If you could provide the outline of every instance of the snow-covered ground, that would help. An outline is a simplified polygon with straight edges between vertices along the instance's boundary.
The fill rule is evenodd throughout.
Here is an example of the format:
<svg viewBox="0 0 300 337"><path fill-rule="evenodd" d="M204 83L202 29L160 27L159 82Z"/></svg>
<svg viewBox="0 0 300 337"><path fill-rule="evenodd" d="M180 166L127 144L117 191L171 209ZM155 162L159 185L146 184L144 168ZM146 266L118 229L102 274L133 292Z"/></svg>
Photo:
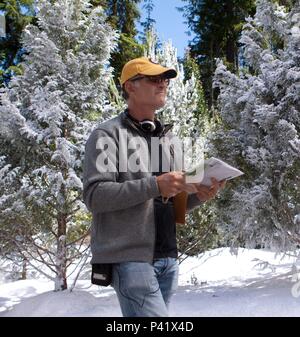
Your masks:
<svg viewBox="0 0 300 337"><path fill-rule="evenodd" d="M260 250L239 249L238 255L231 254L229 248L220 248L208 252L198 257L187 258L180 266L179 288L173 298L169 315L174 317L211 316L300 316L300 271L300 263L295 256L285 254L277 255L273 252ZM74 291L53 292L53 282L43 279L34 279L30 280L0 283L0 316L6 317L11 316L77 316L116 317L121 315L116 295L111 287L100 287L90 284L90 280L78 280Z"/></svg>

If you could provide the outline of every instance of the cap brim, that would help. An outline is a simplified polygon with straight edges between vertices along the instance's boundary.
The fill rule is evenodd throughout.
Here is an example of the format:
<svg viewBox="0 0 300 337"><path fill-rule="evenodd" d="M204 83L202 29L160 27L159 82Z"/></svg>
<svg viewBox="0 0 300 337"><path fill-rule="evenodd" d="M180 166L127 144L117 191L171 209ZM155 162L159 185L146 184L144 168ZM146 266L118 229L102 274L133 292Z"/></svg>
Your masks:
<svg viewBox="0 0 300 337"><path fill-rule="evenodd" d="M174 69L170 69L165 72L164 73L165 77L170 79L173 78L177 77L177 73Z"/></svg>
<svg viewBox="0 0 300 337"><path fill-rule="evenodd" d="M156 67L152 67L148 69L144 69L140 74L144 75L153 76L164 74L166 78L175 78L177 75L177 73L175 69L162 67L163 66L158 66Z"/></svg>

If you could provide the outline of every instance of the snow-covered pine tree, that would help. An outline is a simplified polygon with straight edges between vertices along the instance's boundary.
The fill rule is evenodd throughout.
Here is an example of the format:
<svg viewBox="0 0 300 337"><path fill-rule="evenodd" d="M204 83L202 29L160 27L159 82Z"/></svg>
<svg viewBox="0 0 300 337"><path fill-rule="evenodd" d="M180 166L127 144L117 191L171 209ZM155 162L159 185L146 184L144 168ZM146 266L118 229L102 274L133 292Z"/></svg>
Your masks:
<svg viewBox="0 0 300 337"><path fill-rule="evenodd" d="M147 40L145 50L145 55L155 62L176 69L178 76L170 81L166 104L158 113L159 117L166 123L172 123L173 127L172 132L183 140L186 137L196 138L200 136L200 131L198 127L196 115L197 111L199 98L198 89L199 83L192 72L190 79L185 80L185 77L183 65L178 60L177 53L177 49L173 46L171 41L163 42L161 47L157 48L157 37L156 32L153 30L147 33ZM204 105L202 109L206 109Z"/></svg>
<svg viewBox="0 0 300 337"><path fill-rule="evenodd" d="M105 21L101 8L92 9L88 0L58 0L54 2L41 0L37 2L38 10L37 16L38 26L27 25L23 38L23 46L28 53L22 65L24 74L13 78L9 86L1 91L0 122L1 144L5 150L5 158L1 158L0 174L5 176L0 202L1 232L7 231L7 238L11 241L21 254L26 251L28 257L48 266L48 273L43 267L42 271L55 281L55 290L67 289L67 269L75 258L80 256L78 238L85 235L87 228L86 221L77 221L86 208L81 201L81 175L85 142L91 128L90 116L103 113L106 102L106 90L111 77L111 71L108 60L116 38L116 34Z"/></svg>
<svg viewBox="0 0 300 337"><path fill-rule="evenodd" d="M240 41L243 45L243 54L247 67L237 76L228 71L220 61L215 74L215 85L220 88L220 111L225 126L215 135L216 154L225 160L241 168L246 173L243 177L229 183L225 196L219 204L220 220L225 238L234 245L245 244L250 247L260 246L286 250L300 246L300 225L296 220L300 210L300 79L300 10L298 2L288 14L284 8L277 5L268 0L258 0L255 18L249 18L244 27Z"/></svg>
<svg viewBox="0 0 300 337"><path fill-rule="evenodd" d="M156 34L154 29L147 34L147 40L145 48L145 56L149 57L153 60L168 67L172 67L176 69L178 73L177 79L171 79L166 104L162 110L158 111L158 116L166 123L172 123L173 127L172 132L182 140L185 146L185 150L188 150L185 157L185 164L187 169L199 161L202 157L206 147L206 139L212 127L213 123L209 118L201 84L199 79L191 69L189 79L186 75L183 63L179 62L177 55L177 49L173 46L171 41L163 42L161 46L156 43L157 39ZM213 218L215 213L213 204L209 203L187 215L187 226L178 226L177 231L178 244L180 252L192 255L200 252L207 248L211 247L216 233Z"/></svg>

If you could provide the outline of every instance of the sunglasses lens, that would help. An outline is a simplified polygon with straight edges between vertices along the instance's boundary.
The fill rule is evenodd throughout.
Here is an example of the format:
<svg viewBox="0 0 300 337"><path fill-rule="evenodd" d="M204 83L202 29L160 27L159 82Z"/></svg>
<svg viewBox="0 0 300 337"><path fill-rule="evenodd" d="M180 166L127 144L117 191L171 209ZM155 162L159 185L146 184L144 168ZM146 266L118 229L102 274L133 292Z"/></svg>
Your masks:
<svg viewBox="0 0 300 337"><path fill-rule="evenodd" d="M149 81L154 82L152 83L159 84L164 83L168 85L169 85L170 80L163 77L148 77Z"/></svg>
<svg viewBox="0 0 300 337"><path fill-rule="evenodd" d="M139 76L141 77L137 77L130 80L133 81L135 81L145 79L150 82L155 84L159 84L163 83L167 85L168 86L171 80L163 77L155 76Z"/></svg>

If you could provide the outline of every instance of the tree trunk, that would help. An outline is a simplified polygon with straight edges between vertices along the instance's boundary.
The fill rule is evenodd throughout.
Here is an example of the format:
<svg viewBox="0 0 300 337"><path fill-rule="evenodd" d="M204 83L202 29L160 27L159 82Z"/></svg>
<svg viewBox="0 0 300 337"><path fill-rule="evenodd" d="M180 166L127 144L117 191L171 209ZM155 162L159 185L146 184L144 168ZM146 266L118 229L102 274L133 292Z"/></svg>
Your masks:
<svg viewBox="0 0 300 337"><path fill-rule="evenodd" d="M236 53L236 40L232 31L231 31L227 37L226 40L226 50L225 50L227 62L231 63L234 69L233 68L234 73L236 70L235 68L237 56ZM234 9L234 5L232 1L232 0L225 2L225 16L229 17L229 18L233 16Z"/></svg>
<svg viewBox="0 0 300 337"><path fill-rule="evenodd" d="M57 250L56 259L56 272L55 291L61 291L67 289L66 269L66 223L67 225L66 219L66 215L62 214L60 214L57 220L58 222Z"/></svg>
<svg viewBox="0 0 300 337"><path fill-rule="evenodd" d="M21 278L22 280L26 280L27 278L27 260L25 257L22 262L22 269Z"/></svg>
<svg viewBox="0 0 300 337"><path fill-rule="evenodd" d="M209 107L211 107L215 105L214 101L214 97L213 80L213 75L215 70L214 59L213 41L211 39L210 41L210 53L209 57L210 67L210 76L209 80L210 92L210 96L208 101Z"/></svg>
<svg viewBox="0 0 300 337"><path fill-rule="evenodd" d="M233 37L229 37L226 44L226 60L232 64L234 68L234 72L236 69L235 70L236 62L236 42Z"/></svg>

